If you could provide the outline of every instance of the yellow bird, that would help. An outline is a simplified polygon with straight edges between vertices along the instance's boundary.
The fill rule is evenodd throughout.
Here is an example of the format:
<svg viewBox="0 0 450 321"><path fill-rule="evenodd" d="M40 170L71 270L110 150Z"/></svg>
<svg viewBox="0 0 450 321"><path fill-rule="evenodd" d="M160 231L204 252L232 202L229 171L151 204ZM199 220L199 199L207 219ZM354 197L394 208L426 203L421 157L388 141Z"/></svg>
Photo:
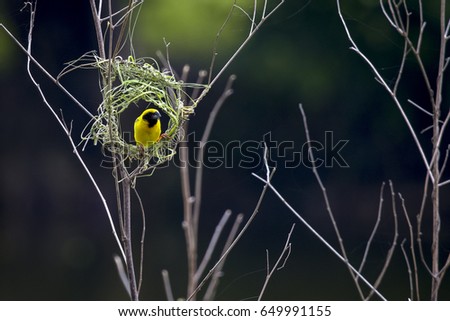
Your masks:
<svg viewBox="0 0 450 321"><path fill-rule="evenodd" d="M161 115L158 110L151 108L144 110L142 114L135 120L134 127L134 138L136 143L144 147L148 147L154 143L159 140L161 133L161 123L160 121Z"/></svg>

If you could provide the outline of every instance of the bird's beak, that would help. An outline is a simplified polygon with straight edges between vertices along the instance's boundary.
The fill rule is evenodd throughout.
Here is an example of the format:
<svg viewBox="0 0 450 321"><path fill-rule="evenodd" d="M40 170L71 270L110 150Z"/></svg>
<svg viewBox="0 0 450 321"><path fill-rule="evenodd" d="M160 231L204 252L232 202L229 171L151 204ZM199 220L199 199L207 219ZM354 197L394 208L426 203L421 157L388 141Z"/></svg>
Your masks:
<svg viewBox="0 0 450 321"><path fill-rule="evenodd" d="M154 115L156 119L162 118L161 117L161 113L160 115L159 111L157 111L152 115Z"/></svg>

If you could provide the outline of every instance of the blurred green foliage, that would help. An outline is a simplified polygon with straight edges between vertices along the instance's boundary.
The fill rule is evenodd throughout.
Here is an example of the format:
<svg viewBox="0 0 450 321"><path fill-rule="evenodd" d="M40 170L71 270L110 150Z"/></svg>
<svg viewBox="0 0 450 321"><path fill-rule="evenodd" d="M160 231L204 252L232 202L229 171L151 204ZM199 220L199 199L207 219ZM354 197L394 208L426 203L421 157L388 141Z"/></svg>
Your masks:
<svg viewBox="0 0 450 321"><path fill-rule="evenodd" d="M207 61L211 59L214 43L220 30L233 6L233 0L218 1L202 0L183 1L171 0L156 0L144 6L140 12L134 41L139 44L140 51L154 51L158 49L165 53L164 42L170 45L170 56L177 60L186 57L196 57L200 61ZM237 46L242 37L241 31L245 30L248 20L241 11L235 8L220 38L220 48L226 48L232 46ZM248 7L249 0L245 1Z"/></svg>

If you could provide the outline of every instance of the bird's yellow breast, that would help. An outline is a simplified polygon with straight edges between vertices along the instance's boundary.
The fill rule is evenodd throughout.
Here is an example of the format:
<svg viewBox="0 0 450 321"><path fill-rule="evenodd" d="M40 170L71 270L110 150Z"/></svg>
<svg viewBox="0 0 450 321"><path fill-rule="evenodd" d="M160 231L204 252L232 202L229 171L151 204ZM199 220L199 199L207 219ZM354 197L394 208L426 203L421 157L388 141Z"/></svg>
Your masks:
<svg viewBox="0 0 450 321"><path fill-rule="evenodd" d="M147 109L135 120L134 127L134 138L137 144L139 144L145 147L148 147L154 143L159 140L161 133L161 127L160 116L159 112L155 109Z"/></svg>

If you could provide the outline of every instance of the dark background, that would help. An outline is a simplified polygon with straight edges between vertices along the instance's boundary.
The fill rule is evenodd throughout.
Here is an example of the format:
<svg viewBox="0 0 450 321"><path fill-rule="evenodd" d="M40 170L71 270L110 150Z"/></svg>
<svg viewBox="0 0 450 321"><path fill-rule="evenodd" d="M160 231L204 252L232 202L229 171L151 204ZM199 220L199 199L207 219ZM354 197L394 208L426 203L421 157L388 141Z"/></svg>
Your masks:
<svg viewBox="0 0 450 321"><path fill-rule="evenodd" d="M407 127L394 103L377 82L366 64L349 47L334 1L287 1L254 37L198 107L188 129L200 137L212 107L217 100L229 75L237 74L234 92L220 112L210 138L225 145L233 141L261 141L269 131L273 141L293 141L298 152L305 141L304 127L297 104L302 103L307 115L312 139L324 143L325 131L333 131L334 142L349 140L341 153L349 167L319 168L351 261L358 267L376 218L381 184L392 180L395 191L403 195L410 219L415 223L422 196L425 168ZM112 257L118 251L102 204L93 186L74 155L67 139L26 74L26 57L2 30L0 34L1 159L0 190L0 300L126 300L127 296L119 280ZM292 252L284 268L273 275L264 299L281 300L358 300L357 292L345 266L303 226L270 191L263 202L257 217L226 262L217 297L221 300L255 300L265 279L267 248L272 265L278 258L292 224L297 223L292 238ZM137 56L154 57L157 50L165 51L164 39L168 42L172 66L180 72L185 63L191 66L190 81L195 82L197 70L209 68L215 36L226 17L232 1L158 1L144 2L133 42ZM138 181L138 189L143 198L147 217L144 278L141 299L148 300L165 300L161 277L161 269L169 270L175 297L185 297L187 273L179 170L174 164ZM53 75L57 75L66 63L97 47L88 1L38 1L32 54ZM261 164L250 169L238 168L244 156L238 150L231 157L232 166L205 170L199 242L202 254L223 212L230 208L234 216L243 212L246 219L251 215L263 186L251 173L264 174ZM400 64L402 41L383 18L378 1L344 1L343 11L356 41L386 78L393 81ZM336 248L336 238L318 185L310 169L304 166L287 169L280 158L273 182L289 203ZM374 239L364 274L373 282L382 267L393 236L392 202L389 188L386 184L381 227ZM79 70L63 78L62 83L94 114L100 101L97 71ZM33 66L36 77L56 110L62 110L67 121L73 121L76 142L89 118ZM397 247L390 267L379 289L390 300L406 300L409 296L408 272L401 250ZM219 42L216 73L248 33L248 20L236 9ZM436 72L438 49L437 5L426 1L427 26L422 56L433 80ZM98 182L113 212L115 196L111 171L100 167L102 156L99 146L88 144L82 155ZM28 10L21 11L21 1L3 1L0 5L0 21L25 45L28 29ZM400 91L403 102L408 97L428 108L428 100L415 60L409 58ZM449 189L448 185L442 189L442 262L449 249ZM418 133L431 124L431 118L405 103L406 111ZM427 207L423 238L425 254L429 260L431 211ZM400 201L396 198L400 229L399 243L409 236ZM420 264L421 298L429 298L429 275ZM440 294L441 299L450 299L450 282L445 278ZM430 149L430 130L419 136L427 153ZM136 231L140 229L136 198L134 200ZM448 99L444 96L444 112L448 112ZM410 5L414 20L417 15L416 7ZM242 3L243 8L250 8L250 3ZM128 56L127 47L121 55Z"/></svg>

